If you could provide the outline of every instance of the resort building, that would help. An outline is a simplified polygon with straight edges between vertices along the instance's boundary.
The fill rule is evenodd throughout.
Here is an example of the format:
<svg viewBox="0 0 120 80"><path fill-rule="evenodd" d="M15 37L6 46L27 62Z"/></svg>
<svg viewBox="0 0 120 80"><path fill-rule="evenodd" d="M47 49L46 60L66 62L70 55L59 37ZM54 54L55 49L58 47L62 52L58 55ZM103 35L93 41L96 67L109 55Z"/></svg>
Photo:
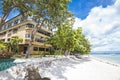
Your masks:
<svg viewBox="0 0 120 80"><path fill-rule="evenodd" d="M9 42L12 37L14 36L18 36L23 39L23 42L19 44L19 51L24 54L26 53L27 47L29 44L31 40L31 34L33 30L34 32L35 30L34 35L33 39L34 38L33 40L32 38L33 42L32 40L32 45L30 49L32 54L38 54L39 51L44 51L44 48L47 52L51 46L50 44L44 44L44 41L45 43L47 37L49 37L52 33L52 28L47 26L48 25L44 24L40 27L37 29L34 27L37 25L38 21L35 17L31 16L22 17L22 15L19 15L7 21L6 22L1 28L0 26L0 41Z"/></svg>

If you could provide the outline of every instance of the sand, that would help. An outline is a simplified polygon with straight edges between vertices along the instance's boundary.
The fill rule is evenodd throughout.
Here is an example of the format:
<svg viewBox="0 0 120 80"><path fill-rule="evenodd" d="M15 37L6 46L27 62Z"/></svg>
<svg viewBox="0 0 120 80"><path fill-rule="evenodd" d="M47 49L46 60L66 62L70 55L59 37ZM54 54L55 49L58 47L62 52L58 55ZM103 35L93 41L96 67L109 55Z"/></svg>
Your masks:
<svg viewBox="0 0 120 80"><path fill-rule="evenodd" d="M111 64L108 63L100 60L94 59L96 58L92 58L89 60L82 60L74 58L69 58L64 57L60 58L46 58L38 59L40 58L32 59L17 59L16 62L19 61L17 62L21 62L23 61L27 63L16 65L18 66L15 66L3 71L0 71L0 80L23 80L24 77L26 73L25 72L25 67L29 65L34 65L34 66L39 68L39 73L40 73L42 77L48 77L52 79L50 80L120 80L120 68L119 64L118 66ZM45 65L44 62L49 62L49 65Z"/></svg>

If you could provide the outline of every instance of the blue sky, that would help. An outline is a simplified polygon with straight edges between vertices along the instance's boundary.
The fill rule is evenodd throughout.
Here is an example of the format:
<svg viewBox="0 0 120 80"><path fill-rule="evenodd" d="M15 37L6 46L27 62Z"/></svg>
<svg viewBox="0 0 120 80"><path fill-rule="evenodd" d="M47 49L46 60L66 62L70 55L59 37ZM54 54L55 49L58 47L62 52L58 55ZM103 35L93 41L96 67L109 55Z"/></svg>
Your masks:
<svg viewBox="0 0 120 80"><path fill-rule="evenodd" d="M116 0L73 0L69 3L68 7L69 5L69 10L74 13L75 16L81 19L85 19L88 15L92 8L98 6L102 6L104 8L108 6L109 5L113 4L115 1ZM15 12L11 12L9 17L7 18L9 19L19 14L19 12L17 11ZM0 16L2 12L0 10ZM0 3L0 8L1 6L1 1Z"/></svg>
<svg viewBox="0 0 120 80"><path fill-rule="evenodd" d="M73 12L74 13L76 17L83 19L85 19L88 15L92 8L98 6L102 6L104 8L108 6L109 5L113 4L115 1L116 0L72 0L72 1L69 5L69 10Z"/></svg>

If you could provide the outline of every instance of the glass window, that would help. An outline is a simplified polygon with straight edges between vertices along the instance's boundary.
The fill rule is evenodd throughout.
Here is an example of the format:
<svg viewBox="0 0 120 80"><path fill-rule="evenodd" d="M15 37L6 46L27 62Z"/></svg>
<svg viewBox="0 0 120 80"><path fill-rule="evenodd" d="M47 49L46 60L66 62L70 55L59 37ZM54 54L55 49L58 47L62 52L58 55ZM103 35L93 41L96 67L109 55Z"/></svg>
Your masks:
<svg viewBox="0 0 120 80"><path fill-rule="evenodd" d="M25 38L31 38L31 35L29 34L25 34Z"/></svg>
<svg viewBox="0 0 120 80"><path fill-rule="evenodd" d="M14 25L18 24L19 19L18 21L18 19L14 21Z"/></svg>
<svg viewBox="0 0 120 80"><path fill-rule="evenodd" d="M34 25L32 24L28 24L27 23L26 28L34 28Z"/></svg>
<svg viewBox="0 0 120 80"><path fill-rule="evenodd" d="M14 29L13 32L13 33L17 33L18 29Z"/></svg>
<svg viewBox="0 0 120 80"><path fill-rule="evenodd" d="M38 47L34 47L33 49L34 51L38 51Z"/></svg>
<svg viewBox="0 0 120 80"><path fill-rule="evenodd" d="M12 23L8 23L8 27L11 27L12 25Z"/></svg>
<svg viewBox="0 0 120 80"><path fill-rule="evenodd" d="M34 17L31 19L36 22L38 22L38 20Z"/></svg>
<svg viewBox="0 0 120 80"><path fill-rule="evenodd" d="M6 29L6 25L4 25L4 29Z"/></svg>
<svg viewBox="0 0 120 80"><path fill-rule="evenodd" d="M12 29L11 29L7 32L12 32Z"/></svg>
<svg viewBox="0 0 120 80"><path fill-rule="evenodd" d="M39 51L44 51L45 49L44 48L40 48L39 46Z"/></svg>
<svg viewBox="0 0 120 80"><path fill-rule="evenodd" d="M21 18L20 22L22 22L26 20L27 20L27 16L22 18Z"/></svg>
<svg viewBox="0 0 120 80"><path fill-rule="evenodd" d="M10 38L8 38L7 41L10 41Z"/></svg>
<svg viewBox="0 0 120 80"><path fill-rule="evenodd" d="M53 29L50 29L50 31L53 31Z"/></svg>
<svg viewBox="0 0 120 80"><path fill-rule="evenodd" d="M2 30L4 30L4 26L3 25Z"/></svg>

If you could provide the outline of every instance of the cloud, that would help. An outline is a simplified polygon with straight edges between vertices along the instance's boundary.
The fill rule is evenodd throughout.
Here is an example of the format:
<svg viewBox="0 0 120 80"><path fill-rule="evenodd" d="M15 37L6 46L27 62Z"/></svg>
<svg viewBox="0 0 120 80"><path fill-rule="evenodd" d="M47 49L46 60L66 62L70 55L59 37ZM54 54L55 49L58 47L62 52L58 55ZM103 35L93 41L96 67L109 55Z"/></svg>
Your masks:
<svg viewBox="0 0 120 80"><path fill-rule="evenodd" d="M76 21L74 25L75 29L76 28L80 26L83 28L83 32L90 41L93 46L92 45L92 50L95 51L120 51L120 0L116 0L116 1L113 5L109 6L108 6L105 8L104 8L101 6L96 7L92 8L89 14L86 19L82 20L78 18L75 19Z"/></svg>
<svg viewBox="0 0 120 80"><path fill-rule="evenodd" d="M75 22L73 26L73 29L78 29L76 28L81 27L80 25L82 24L80 23L81 21L82 20L76 17L75 20Z"/></svg>

